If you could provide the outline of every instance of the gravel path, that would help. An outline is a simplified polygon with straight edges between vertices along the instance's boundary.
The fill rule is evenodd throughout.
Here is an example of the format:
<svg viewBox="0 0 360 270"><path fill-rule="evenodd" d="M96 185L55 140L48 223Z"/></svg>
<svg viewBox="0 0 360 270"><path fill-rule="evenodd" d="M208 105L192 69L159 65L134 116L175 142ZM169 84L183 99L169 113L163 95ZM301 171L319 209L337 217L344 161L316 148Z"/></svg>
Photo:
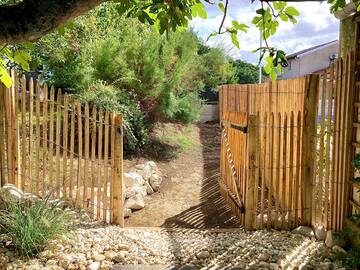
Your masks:
<svg viewBox="0 0 360 270"><path fill-rule="evenodd" d="M175 229L124 229L114 226L107 226L94 228L79 228L73 234L51 243L49 248L40 254L37 259L27 260L15 260L11 253L1 248L0 259L0 269L58 270L65 269L101 270L112 269L117 270L130 269L145 269L143 265L153 265L152 269L186 269L190 270L201 269L297 269L340 269L340 263L331 261L331 250L326 248L323 243L288 232L268 231L247 232L242 230L223 232L207 230ZM137 268L132 265L142 265Z"/></svg>

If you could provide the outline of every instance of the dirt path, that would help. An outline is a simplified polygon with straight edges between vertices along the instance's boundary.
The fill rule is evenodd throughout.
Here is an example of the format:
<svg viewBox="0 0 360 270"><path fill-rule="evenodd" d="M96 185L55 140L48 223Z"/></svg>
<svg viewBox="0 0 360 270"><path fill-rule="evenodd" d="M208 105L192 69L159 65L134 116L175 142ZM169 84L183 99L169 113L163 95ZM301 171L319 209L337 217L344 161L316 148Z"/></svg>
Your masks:
<svg viewBox="0 0 360 270"><path fill-rule="evenodd" d="M179 154L177 158L167 161L157 161L158 166L165 175L160 192L146 197L146 207L140 211L133 213L131 217L126 220L126 226L142 226L146 227L153 226L171 227L192 228L209 228L240 227L239 222L232 214L225 204L218 190L219 164L220 132L218 124L202 124L193 126L187 135L191 138L192 145Z"/></svg>

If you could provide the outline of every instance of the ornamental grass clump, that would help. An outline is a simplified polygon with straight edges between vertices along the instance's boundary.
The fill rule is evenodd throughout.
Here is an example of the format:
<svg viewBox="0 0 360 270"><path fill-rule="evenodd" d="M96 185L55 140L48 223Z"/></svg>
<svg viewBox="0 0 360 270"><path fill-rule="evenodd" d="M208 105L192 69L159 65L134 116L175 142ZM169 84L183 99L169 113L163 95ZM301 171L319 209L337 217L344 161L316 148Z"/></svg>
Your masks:
<svg viewBox="0 0 360 270"><path fill-rule="evenodd" d="M32 202L21 202L10 204L0 211L0 231L5 237L11 241L11 244L17 254L21 256L32 256L43 250L49 240L54 238L69 231L70 227L70 215L65 211L59 208L55 205L51 205L48 199L34 201Z"/></svg>

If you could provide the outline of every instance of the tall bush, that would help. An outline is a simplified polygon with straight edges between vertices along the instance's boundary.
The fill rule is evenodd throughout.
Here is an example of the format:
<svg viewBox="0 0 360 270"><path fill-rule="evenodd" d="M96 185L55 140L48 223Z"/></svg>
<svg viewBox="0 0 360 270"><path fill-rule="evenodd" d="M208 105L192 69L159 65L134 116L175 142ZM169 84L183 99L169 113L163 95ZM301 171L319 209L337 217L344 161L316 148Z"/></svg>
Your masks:
<svg viewBox="0 0 360 270"><path fill-rule="evenodd" d="M150 124L159 120L179 121L188 123L197 120L201 107L201 101L198 94L206 87L216 88L217 84L224 82L229 75L229 61L219 49L212 49L204 46L195 33L190 30L183 32L172 33L167 36L158 34L154 26L145 26L136 20L119 17L116 11L117 5L113 3L107 3L75 21L70 29L61 34L55 32L38 42L34 57L34 64L42 63L44 67L44 77L49 83L59 87L72 88L83 96L83 100L95 103L101 108L110 107L125 113L125 107L129 106L128 110L135 119L129 121L127 132L135 135L126 142L132 144L128 149L141 147L143 128L135 125L140 124L146 127L144 123L148 120ZM111 101L101 93L95 92L113 92Z"/></svg>

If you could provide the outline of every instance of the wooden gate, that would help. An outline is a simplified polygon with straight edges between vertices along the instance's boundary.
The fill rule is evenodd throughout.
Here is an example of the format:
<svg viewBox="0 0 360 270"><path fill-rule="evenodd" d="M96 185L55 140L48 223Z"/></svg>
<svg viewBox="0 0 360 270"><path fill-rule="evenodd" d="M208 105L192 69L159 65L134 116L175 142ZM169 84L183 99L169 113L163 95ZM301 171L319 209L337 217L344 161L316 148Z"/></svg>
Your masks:
<svg viewBox="0 0 360 270"><path fill-rule="evenodd" d="M106 222L124 225L123 210L122 167L122 148L123 144L122 123L122 116L112 112L99 110L94 107L90 108L88 104L82 104L74 98L62 93L60 89L56 90L31 79L27 81L24 74L20 80L16 73L12 71L13 84L10 90L0 83L0 184L14 184L25 192L29 192L41 197L48 196L61 199L82 208L87 210L91 217Z"/></svg>
<svg viewBox="0 0 360 270"><path fill-rule="evenodd" d="M353 146L358 147L359 143L352 129L359 127L356 112L352 115L353 107L359 108L359 94L353 90L359 89L355 71L359 64L353 51L342 59L339 59L324 71L306 77L257 85L233 85L223 86L220 91L220 114L223 122L230 121L229 128L223 128L223 133L227 135L227 142L223 139L221 179L234 194L234 188L230 185L241 187L238 197L241 206L240 217L245 228L252 229L270 227L282 229L290 229L298 225L316 226L338 231L342 230L346 218L358 205L352 190L358 187L354 183L351 187L352 173ZM228 135L237 133L231 127L240 123L247 134L237 135ZM247 115L247 119L242 122L237 120L237 115ZM234 209L234 202L228 204ZM242 149L237 149L240 142ZM239 216L239 211L235 212Z"/></svg>
<svg viewBox="0 0 360 270"><path fill-rule="evenodd" d="M221 127L222 131L221 136L221 163L220 165L221 175L219 184L221 193L227 203L233 211L240 219L242 224L246 218L244 217L245 210L246 186L247 168L246 160L247 162L247 139L248 115L245 113L225 112L221 120Z"/></svg>

